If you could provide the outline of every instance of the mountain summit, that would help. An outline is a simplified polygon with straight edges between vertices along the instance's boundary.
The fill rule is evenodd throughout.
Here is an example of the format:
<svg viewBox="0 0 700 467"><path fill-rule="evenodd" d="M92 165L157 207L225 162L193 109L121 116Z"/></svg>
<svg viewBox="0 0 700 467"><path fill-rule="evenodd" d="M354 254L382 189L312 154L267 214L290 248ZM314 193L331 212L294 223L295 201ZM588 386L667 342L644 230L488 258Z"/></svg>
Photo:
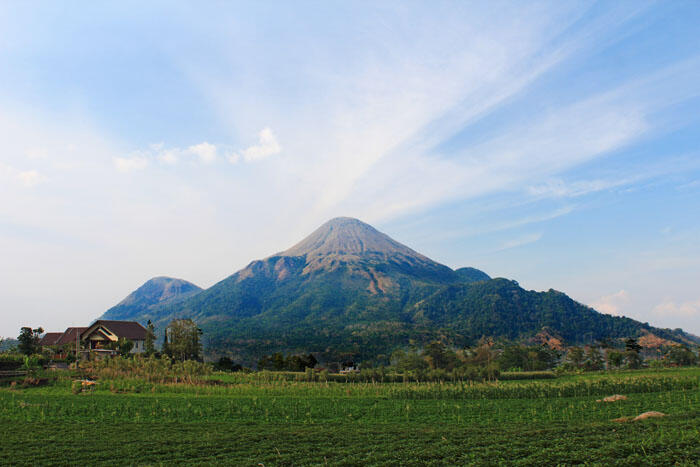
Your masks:
<svg viewBox="0 0 700 467"><path fill-rule="evenodd" d="M603 315L557 291L539 292L523 290L515 281L499 278L493 279L478 269L466 267L455 271L420 254L357 219L342 217L329 220L300 242L281 253L256 261L206 290L176 279L158 278L148 282L103 316L112 319L152 320L161 330L173 318L193 318L202 329L210 355L228 355L242 362L251 363L264 354L275 352L315 352L323 361L350 354L356 360L377 359L384 362L396 348L423 344L437 338L459 346L472 345L483 336L516 340L535 338L544 329L555 333L569 344L586 343L608 338L636 337L650 334L676 341L688 340L688 336L680 331L660 329L626 318Z"/></svg>
<svg viewBox="0 0 700 467"><path fill-rule="evenodd" d="M138 318L150 311L152 307L159 305L176 303L189 297L201 291L201 288L185 280L167 277L156 277L149 280L115 306L104 313L100 319L107 320L125 320Z"/></svg>
<svg viewBox="0 0 700 467"><path fill-rule="evenodd" d="M319 270L333 270L350 264L363 265L368 272L376 273L376 265L383 264L402 269L410 275L441 280L456 280L453 270L418 253L358 219L346 217L337 217L325 223L300 242L276 256L283 257L303 258L305 263L303 272L307 274Z"/></svg>
<svg viewBox="0 0 700 467"><path fill-rule="evenodd" d="M337 217L325 223L300 242L287 250L279 254L279 256L305 256L309 261L318 257L331 255L350 256L371 256L375 255L385 257L395 255L426 260L426 258L418 253L377 230L372 226L354 218L346 217Z"/></svg>

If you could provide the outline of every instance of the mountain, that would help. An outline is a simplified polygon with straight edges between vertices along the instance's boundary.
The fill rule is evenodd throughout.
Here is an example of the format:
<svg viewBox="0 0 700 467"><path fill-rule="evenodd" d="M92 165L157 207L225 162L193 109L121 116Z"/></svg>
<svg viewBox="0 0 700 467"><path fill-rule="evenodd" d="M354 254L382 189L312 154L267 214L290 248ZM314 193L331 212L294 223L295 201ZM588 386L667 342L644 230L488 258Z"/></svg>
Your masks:
<svg viewBox="0 0 700 467"><path fill-rule="evenodd" d="M329 221L291 248L264 259L256 261L208 289L171 300L154 301L158 294L139 294L139 290L105 315L115 320L115 308L124 316L144 322L150 318L161 330L173 318L193 318L202 329L209 354L213 356L226 354L242 362L253 362L261 355L276 352L315 352L324 360L350 354L357 360L386 359L395 348L424 344L435 339L442 339L459 346L472 345L482 336L519 340L533 338L544 329L557 334L569 345L597 340L653 334L665 339L686 341L683 332L660 329L626 318L603 315L557 291L539 292L523 290L515 281L492 277L474 268L451 269L422 255L357 219L337 218Z"/></svg>
<svg viewBox="0 0 700 467"><path fill-rule="evenodd" d="M490 280L491 278L489 275L477 269L470 267L465 267L454 270L461 282L470 283Z"/></svg>
<svg viewBox="0 0 700 467"><path fill-rule="evenodd" d="M141 316L148 314L153 307L160 305L173 304L183 300L201 291L201 288L187 281L180 279L165 277L156 277L149 280L119 303L104 313L100 318L106 320L139 320Z"/></svg>

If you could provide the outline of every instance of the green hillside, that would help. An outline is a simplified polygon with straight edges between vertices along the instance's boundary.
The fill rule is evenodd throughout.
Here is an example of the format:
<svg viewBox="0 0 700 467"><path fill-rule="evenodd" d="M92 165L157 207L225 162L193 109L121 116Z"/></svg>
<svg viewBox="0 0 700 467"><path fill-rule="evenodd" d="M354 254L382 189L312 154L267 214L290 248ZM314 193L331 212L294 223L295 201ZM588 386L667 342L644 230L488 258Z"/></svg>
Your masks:
<svg viewBox="0 0 700 467"><path fill-rule="evenodd" d="M152 320L160 330L173 318L193 318L203 330L209 355L227 355L244 362L253 362L261 355L273 352L314 352L329 360L348 353L361 360L390 355L397 347L420 346L434 339L442 339L459 346L473 345L482 336L513 339L531 338L544 328L552 330L570 344L653 333L664 338L683 341L684 335L678 331L657 329L631 319L603 315L557 291L539 292L523 290L515 281L492 278L475 268L462 268L454 271L416 252L357 219L339 218L328 222L292 248L262 260L254 261L242 270L201 292L194 288L155 303L153 294L139 293L135 300L123 302L104 316L113 319Z"/></svg>
<svg viewBox="0 0 700 467"><path fill-rule="evenodd" d="M100 319L111 320L143 320L143 316L147 315L155 306L176 303L185 299L201 291L201 288L185 280L166 277L156 277L149 280L119 303L103 314Z"/></svg>

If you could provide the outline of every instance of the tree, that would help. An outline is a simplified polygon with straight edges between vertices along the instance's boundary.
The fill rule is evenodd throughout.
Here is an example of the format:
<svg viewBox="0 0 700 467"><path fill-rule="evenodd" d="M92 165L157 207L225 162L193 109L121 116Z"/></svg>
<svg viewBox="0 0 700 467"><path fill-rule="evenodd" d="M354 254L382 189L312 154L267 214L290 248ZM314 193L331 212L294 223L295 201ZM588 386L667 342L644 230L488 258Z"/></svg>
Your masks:
<svg viewBox="0 0 700 467"><path fill-rule="evenodd" d="M608 368L620 368L622 365L625 357L623 353L615 350L609 349L607 352Z"/></svg>
<svg viewBox="0 0 700 467"><path fill-rule="evenodd" d="M149 319L146 326L148 331L145 339L144 348L146 355L152 355L155 351L154 343L155 335L155 329L153 323Z"/></svg>
<svg viewBox="0 0 700 467"><path fill-rule="evenodd" d="M168 340L168 329L166 328L164 332L162 350L162 354L170 356L171 354L170 348Z"/></svg>
<svg viewBox="0 0 700 467"><path fill-rule="evenodd" d="M428 364L422 356L414 352L404 352L401 348L392 353L391 362L396 369L398 371L402 372L416 370L423 370L427 368Z"/></svg>
<svg viewBox="0 0 700 467"><path fill-rule="evenodd" d="M625 347L626 351L632 351L638 353L642 350L642 346L638 344L637 340L633 338L628 338L625 342Z"/></svg>
<svg viewBox="0 0 700 467"><path fill-rule="evenodd" d="M18 337L18 351L26 355L30 355L38 352L40 336L44 331L41 327L34 329L27 327L22 327L20 334Z"/></svg>
<svg viewBox="0 0 700 467"><path fill-rule="evenodd" d="M585 360L584 365L587 370L602 370L604 367L604 358L601 352L597 347L591 346L586 351Z"/></svg>
<svg viewBox="0 0 700 467"><path fill-rule="evenodd" d="M625 342L625 359L628 368L633 369L641 368L643 360L640 354L642 347L638 344L637 340L632 338L628 338Z"/></svg>
<svg viewBox="0 0 700 467"><path fill-rule="evenodd" d="M202 348L200 338L202 331L191 319L179 319L171 321L166 330L167 348L164 347L164 352L171 357L178 360L199 360Z"/></svg>
<svg viewBox="0 0 700 467"><path fill-rule="evenodd" d="M697 358L693 352L686 347L681 345L674 345L667 351L665 357L671 364L679 366L689 366L693 365L697 362Z"/></svg>
<svg viewBox="0 0 700 467"><path fill-rule="evenodd" d="M566 357L566 361L571 365L576 368L581 368L585 359L584 352L581 347L571 347L568 351Z"/></svg>
<svg viewBox="0 0 700 467"><path fill-rule="evenodd" d="M628 368L632 369L636 369L641 368L643 361L641 355L637 352L629 350L631 351L625 351L624 356L625 361Z"/></svg>
<svg viewBox="0 0 700 467"><path fill-rule="evenodd" d="M122 357L127 357L130 353L134 346L134 344L131 340L124 338L120 338L118 341L118 349L117 349L119 353Z"/></svg>
<svg viewBox="0 0 700 467"><path fill-rule="evenodd" d="M518 369L528 371L537 371L549 369L553 367L558 359L558 352L545 345L538 346L506 345L498 358L500 368L505 369Z"/></svg>

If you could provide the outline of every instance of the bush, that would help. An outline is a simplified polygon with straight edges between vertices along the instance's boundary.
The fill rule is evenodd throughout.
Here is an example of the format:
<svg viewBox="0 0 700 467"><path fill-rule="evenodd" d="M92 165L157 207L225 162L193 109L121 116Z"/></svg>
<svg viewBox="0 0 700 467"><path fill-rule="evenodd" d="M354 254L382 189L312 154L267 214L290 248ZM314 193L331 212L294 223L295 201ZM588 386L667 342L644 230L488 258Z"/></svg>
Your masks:
<svg viewBox="0 0 700 467"><path fill-rule="evenodd" d="M204 382L212 372L212 365L192 360L174 361L167 357L159 358L152 356L145 358L137 356L127 358L114 358L92 361L80 364L87 374L96 378L111 380L121 379L140 378L150 383L180 383L195 384Z"/></svg>
<svg viewBox="0 0 700 467"><path fill-rule="evenodd" d="M19 368L23 365L24 361L24 355L13 353L5 353L0 355L0 371L10 371L15 370Z"/></svg>

